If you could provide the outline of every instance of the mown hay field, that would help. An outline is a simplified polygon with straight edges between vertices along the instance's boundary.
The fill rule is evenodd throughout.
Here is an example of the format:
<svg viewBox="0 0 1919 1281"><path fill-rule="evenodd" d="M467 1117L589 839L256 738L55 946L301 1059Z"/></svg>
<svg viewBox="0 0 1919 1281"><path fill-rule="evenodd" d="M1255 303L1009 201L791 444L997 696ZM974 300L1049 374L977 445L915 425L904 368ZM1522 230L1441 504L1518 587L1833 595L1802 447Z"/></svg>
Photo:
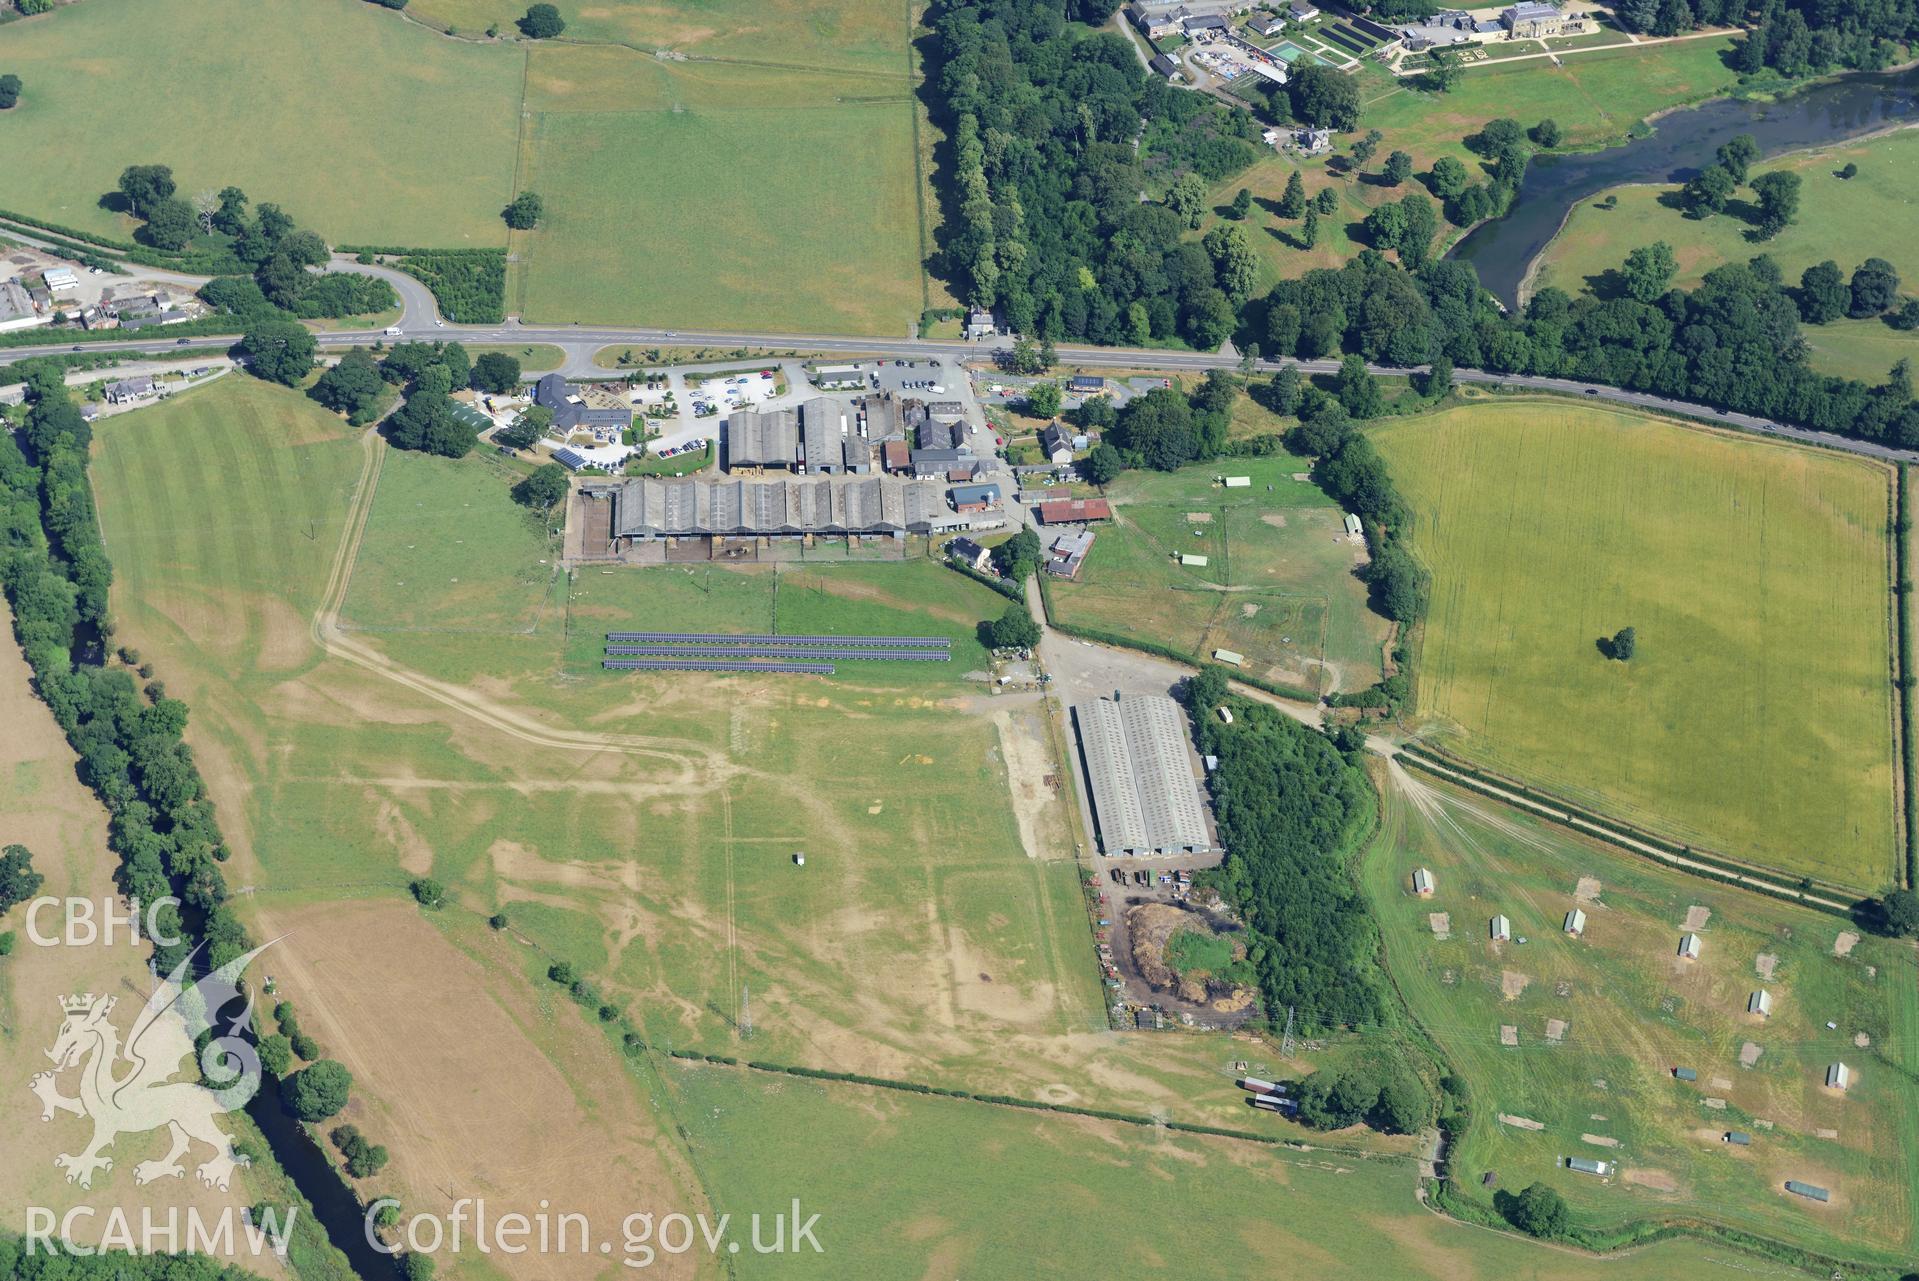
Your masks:
<svg viewBox="0 0 1919 1281"><path fill-rule="evenodd" d="M1911 948L1859 935L1852 923L1703 880L1591 842L1394 765L1380 771L1387 794L1383 826L1361 866L1397 989L1469 1086L1473 1117L1449 1155L1458 1185L1485 1201L1484 1174L1510 1192L1541 1180L1561 1191L1584 1226L1605 1234L1638 1219L1689 1216L1845 1257L1888 1262L1910 1257L1913 1244L1914 1152L1919 1150L1919 1090L1913 1076L1919 1019L1919 975ZM1824 1207L1785 1193L1787 1178L1827 1187L1834 1196ZM1618 1163L1604 1179L1564 1168L1569 1155ZM1846 1093L1825 1089L1825 1069L1843 1060L1856 1076ZM1703 941L1697 961L1677 955L1689 920ZM1419 866L1435 874L1432 897L1416 897L1409 882ZM1750 994L1763 988L1773 1002L1769 1016L1747 1013ZM1508 916L1512 939L1492 941L1489 919ZM1567 912L1586 913L1581 937L1564 932ZM1439 937L1430 916L1445 913L1449 937ZM1726 1142L1729 1130L1751 1135L1749 1146ZM1675 1079L1677 1067L1691 1068L1697 1081Z"/></svg>
<svg viewBox="0 0 1919 1281"><path fill-rule="evenodd" d="M1760 864L1868 890L1896 872L1890 667L1889 473L1862 460L1734 437L1559 400L1469 406L1377 429L1373 437L1415 513L1410 543L1432 573L1432 602L1418 678L1419 711L1454 751L1620 818ZM1609 661L1596 642L1629 625L1637 630L1637 655L1629 662Z"/></svg>
<svg viewBox="0 0 1919 1281"><path fill-rule="evenodd" d="M905 333L922 310L921 235L912 85L903 72L896 78L858 78L800 69L724 63L666 64L616 46L535 50L529 66L523 185L544 193L548 213L537 231L514 235L516 307L530 320L729 327L760 332Z"/></svg>

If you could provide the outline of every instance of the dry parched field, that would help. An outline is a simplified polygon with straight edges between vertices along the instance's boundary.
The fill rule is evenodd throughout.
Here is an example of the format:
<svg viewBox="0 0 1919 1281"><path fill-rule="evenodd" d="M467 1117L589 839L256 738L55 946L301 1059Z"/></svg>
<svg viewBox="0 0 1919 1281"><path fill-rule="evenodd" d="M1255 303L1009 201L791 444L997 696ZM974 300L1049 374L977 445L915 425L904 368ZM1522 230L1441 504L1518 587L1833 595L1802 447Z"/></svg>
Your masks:
<svg viewBox="0 0 1919 1281"><path fill-rule="evenodd" d="M1652 829L1772 867L1872 889L1896 874L1889 657L1888 472L1863 461L1699 431L1586 406L1536 402L1470 407L1377 430L1374 438L1416 513L1413 546L1432 571L1432 601L1418 694L1420 710L1459 753ZM1637 629L1637 654L1628 664L1607 660L1595 643L1628 625Z"/></svg>

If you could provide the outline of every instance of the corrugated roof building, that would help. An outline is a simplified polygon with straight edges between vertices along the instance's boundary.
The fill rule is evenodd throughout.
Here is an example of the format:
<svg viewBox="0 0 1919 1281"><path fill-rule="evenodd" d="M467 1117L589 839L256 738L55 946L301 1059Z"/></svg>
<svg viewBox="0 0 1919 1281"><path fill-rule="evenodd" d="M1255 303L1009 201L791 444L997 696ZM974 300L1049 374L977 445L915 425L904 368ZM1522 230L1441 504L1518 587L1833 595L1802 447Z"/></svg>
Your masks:
<svg viewBox="0 0 1919 1281"><path fill-rule="evenodd" d="M1116 701L1103 698L1082 701L1073 707L1103 848L1106 855L1205 852L1212 848L1197 783L1189 762L1185 716L1176 701L1163 695L1130 695Z"/></svg>

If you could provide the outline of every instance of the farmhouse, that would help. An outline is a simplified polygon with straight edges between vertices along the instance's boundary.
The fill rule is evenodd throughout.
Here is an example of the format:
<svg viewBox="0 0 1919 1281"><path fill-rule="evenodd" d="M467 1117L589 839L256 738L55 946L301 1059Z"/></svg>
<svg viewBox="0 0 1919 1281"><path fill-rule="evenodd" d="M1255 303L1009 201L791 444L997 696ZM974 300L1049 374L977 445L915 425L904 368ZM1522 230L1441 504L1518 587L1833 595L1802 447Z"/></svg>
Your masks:
<svg viewBox="0 0 1919 1281"><path fill-rule="evenodd" d="M997 321L989 310L973 309L968 312L964 327L964 337L969 340L976 340L995 336L998 331Z"/></svg>
<svg viewBox="0 0 1919 1281"><path fill-rule="evenodd" d="M1682 936L1678 949L1678 956L1690 960L1698 960L1702 954L1703 947L1699 936L1695 933L1688 932Z"/></svg>
<svg viewBox="0 0 1919 1281"><path fill-rule="evenodd" d="M1566 913L1563 925L1564 932L1568 935L1576 938L1582 936L1586 925L1586 915L1582 909L1574 908Z"/></svg>
<svg viewBox="0 0 1919 1281"><path fill-rule="evenodd" d="M1772 999L1770 993L1764 989L1757 989L1750 994L1748 1005L1748 1013L1764 1017L1769 1016L1772 1009Z"/></svg>
<svg viewBox="0 0 1919 1281"><path fill-rule="evenodd" d="M888 477L783 479L759 481L736 478L720 480L639 477L610 485L582 488L582 499L610 501L610 540L630 545L659 539L697 536L791 538L809 535L888 534L898 537L939 532L954 525L937 485Z"/></svg>
<svg viewBox="0 0 1919 1281"><path fill-rule="evenodd" d="M1492 916L1490 923L1490 936L1493 941L1508 941L1511 937L1511 925L1508 917L1502 914Z"/></svg>
<svg viewBox="0 0 1919 1281"><path fill-rule="evenodd" d="M793 469L797 464L799 436L795 413L790 410L741 410L730 414L725 424L728 469Z"/></svg>
<svg viewBox="0 0 1919 1281"><path fill-rule="evenodd" d="M1851 1069L1843 1061L1832 1063L1827 1069L1825 1081L1828 1088L1844 1091L1849 1087L1852 1076Z"/></svg>
<svg viewBox="0 0 1919 1281"><path fill-rule="evenodd" d="M587 405L580 389L568 383L558 372L545 375L535 384L534 403L553 411L553 427L565 434L575 430L612 429L623 430L631 425L632 417L631 408L592 408Z"/></svg>
<svg viewBox="0 0 1919 1281"><path fill-rule="evenodd" d="M1044 524L1083 523L1111 519L1110 504L1104 499L1062 499L1043 502L1039 507L1039 520Z"/></svg>
<svg viewBox="0 0 1919 1281"><path fill-rule="evenodd" d="M1095 536L1091 530L1081 530L1059 534L1045 548L1047 559L1044 566L1047 572L1059 577L1075 578L1094 542Z"/></svg>
<svg viewBox="0 0 1919 1281"><path fill-rule="evenodd" d="M132 403L152 397L159 393L154 379L148 375L111 382L105 389L106 402L110 404L123 404Z"/></svg>
<svg viewBox="0 0 1919 1281"><path fill-rule="evenodd" d="M1423 898L1431 898L1435 891L1435 882L1433 874L1429 869L1422 867L1415 869L1412 878L1412 883L1415 894Z"/></svg>
<svg viewBox="0 0 1919 1281"><path fill-rule="evenodd" d="M1257 36L1268 37L1278 35L1286 29L1287 19L1278 15L1264 14L1256 16L1249 21L1249 27Z"/></svg>
<svg viewBox="0 0 1919 1281"><path fill-rule="evenodd" d="M991 563L991 552L971 539L964 537L957 537L948 542L943 549L948 557L978 572L986 572Z"/></svg>
<svg viewBox="0 0 1919 1281"><path fill-rule="evenodd" d="M948 493L955 511L962 513L975 513L989 510L998 505L1000 498L999 485L992 483L955 485Z"/></svg>
<svg viewBox="0 0 1919 1281"><path fill-rule="evenodd" d="M1559 35L1565 25L1565 15L1554 5L1533 0L1523 0L1501 12L1499 21L1514 39L1535 39Z"/></svg>
<svg viewBox="0 0 1919 1281"><path fill-rule="evenodd" d="M1288 8L1288 16L1292 21L1300 23L1308 22L1320 16L1320 11L1312 5L1301 0L1296 0Z"/></svg>
<svg viewBox="0 0 1919 1281"><path fill-rule="evenodd" d="M1208 852L1212 847L1196 779L1189 761L1185 720L1178 704L1167 695L1131 696L1117 700L1101 698L1075 703L1073 710L1104 853L1108 856Z"/></svg>
<svg viewBox="0 0 1919 1281"><path fill-rule="evenodd" d="M1057 465L1064 465L1072 462L1074 453L1072 438L1058 422L1050 424L1041 430L1038 437L1040 447L1047 460Z"/></svg>

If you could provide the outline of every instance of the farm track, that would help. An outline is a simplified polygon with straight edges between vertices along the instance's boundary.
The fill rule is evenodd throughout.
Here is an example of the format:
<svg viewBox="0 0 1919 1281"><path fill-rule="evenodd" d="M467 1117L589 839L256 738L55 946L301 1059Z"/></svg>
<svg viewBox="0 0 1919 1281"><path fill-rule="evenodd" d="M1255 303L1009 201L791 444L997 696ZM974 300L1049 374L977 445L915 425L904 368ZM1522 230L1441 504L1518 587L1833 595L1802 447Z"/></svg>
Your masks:
<svg viewBox="0 0 1919 1281"><path fill-rule="evenodd" d="M540 747L573 752L611 752L654 759L672 767L658 781L677 790L708 790L738 771L721 753L686 740L556 729L478 691L440 681L399 664L375 648L355 639L338 621L369 518L386 448L375 424L361 436L362 470L322 597L309 629L314 643L327 655L340 658L426 697L512 738Z"/></svg>

